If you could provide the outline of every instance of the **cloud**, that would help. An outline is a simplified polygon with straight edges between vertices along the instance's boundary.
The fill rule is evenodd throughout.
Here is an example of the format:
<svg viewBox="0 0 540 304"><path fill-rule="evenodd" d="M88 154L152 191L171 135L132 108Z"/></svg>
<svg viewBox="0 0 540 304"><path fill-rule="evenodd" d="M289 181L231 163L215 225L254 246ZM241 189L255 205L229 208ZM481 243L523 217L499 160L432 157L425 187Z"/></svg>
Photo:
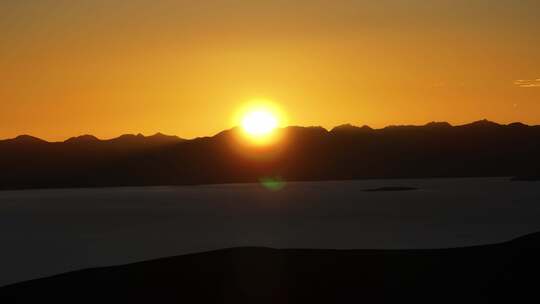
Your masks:
<svg viewBox="0 0 540 304"><path fill-rule="evenodd" d="M515 85L522 88L540 88L540 77L539 79L525 80L516 80L514 81L514 85Z"/></svg>

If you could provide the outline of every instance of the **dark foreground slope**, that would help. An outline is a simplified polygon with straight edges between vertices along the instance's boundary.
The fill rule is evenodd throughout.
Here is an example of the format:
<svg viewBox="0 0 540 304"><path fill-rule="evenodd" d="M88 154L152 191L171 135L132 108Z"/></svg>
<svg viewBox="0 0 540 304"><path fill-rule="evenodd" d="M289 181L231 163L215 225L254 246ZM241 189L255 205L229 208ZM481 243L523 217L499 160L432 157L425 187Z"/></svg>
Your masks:
<svg viewBox="0 0 540 304"><path fill-rule="evenodd" d="M309 250L254 248L235 248L162 259L120 266L84 270L18 284L0 288L0 303L255 303L410 303L473 303L504 302L509 303L538 302L540 295L537 288L540 278L540 234L535 234L502 244L455 249L421 250Z"/></svg>
<svg viewBox="0 0 540 304"><path fill-rule="evenodd" d="M478 122L455 127L445 123L431 123L424 126L400 126L374 130L367 127L340 126L330 131L316 127L289 127L278 131L281 140L272 145L262 147L249 145L235 129L222 132L212 137L183 140L158 134L150 137L127 135L111 140L101 141L91 135L73 138L65 142L51 143L27 136L22 136L15 139L0 141L0 189L30 188L114 186L167 185L246 182L256 182L262 179L307 180L328 180L374 178L417 178L440 177L508 176L535 177L540 171L540 126L530 126L519 124L502 125L487 121Z"/></svg>

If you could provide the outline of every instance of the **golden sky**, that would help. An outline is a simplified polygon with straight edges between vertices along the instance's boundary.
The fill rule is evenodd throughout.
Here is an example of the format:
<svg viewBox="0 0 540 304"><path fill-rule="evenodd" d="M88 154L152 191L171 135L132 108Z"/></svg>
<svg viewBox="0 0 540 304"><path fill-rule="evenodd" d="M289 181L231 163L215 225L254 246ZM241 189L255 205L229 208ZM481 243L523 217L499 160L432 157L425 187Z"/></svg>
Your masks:
<svg viewBox="0 0 540 304"><path fill-rule="evenodd" d="M210 135L232 126L235 111L252 99L264 98L278 103L292 125L321 125L328 128L344 123L382 127L389 124L423 124L430 121L447 121L458 124L485 118L503 123L518 121L540 125L540 0L380 0L376 1L346 0L271 0L201 1L111 0L7 0L0 3L0 139L29 134L51 140L62 140L75 135L90 133L102 138L110 138L125 133L141 133L148 135L159 132L187 138Z"/></svg>

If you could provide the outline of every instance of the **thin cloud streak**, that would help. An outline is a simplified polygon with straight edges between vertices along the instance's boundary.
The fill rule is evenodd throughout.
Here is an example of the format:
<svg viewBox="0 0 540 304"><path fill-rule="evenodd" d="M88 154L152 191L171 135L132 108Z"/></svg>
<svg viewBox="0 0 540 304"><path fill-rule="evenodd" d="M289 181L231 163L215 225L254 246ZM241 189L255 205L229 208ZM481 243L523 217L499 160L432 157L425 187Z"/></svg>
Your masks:
<svg viewBox="0 0 540 304"><path fill-rule="evenodd" d="M515 85L522 88L540 88L540 77L539 79L525 80L516 80L514 81L514 85Z"/></svg>

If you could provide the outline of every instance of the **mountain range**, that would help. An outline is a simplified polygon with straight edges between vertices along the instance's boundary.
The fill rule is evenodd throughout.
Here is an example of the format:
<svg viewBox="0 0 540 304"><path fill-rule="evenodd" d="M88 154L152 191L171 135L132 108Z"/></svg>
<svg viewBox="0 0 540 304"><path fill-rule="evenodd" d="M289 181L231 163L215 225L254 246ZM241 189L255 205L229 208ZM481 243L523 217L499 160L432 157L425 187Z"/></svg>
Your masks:
<svg viewBox="0 0 540 304"><path fill-rule="evenodd" d="M280 140L273 144L264 146L251 144L243 138L238 128L223 131L211 137L204 137L187 140L158 133L152 136L126 135L107 140L101 140L91 135L73 137L63 142L50 142L27 135L0 141L0 189L15 189L71 187L170 185L252 182L271 179L282 181L387 178L479 177L496 176L513 176L519 179L537 179L540 171L540 126L531 126L520 123L504 125L485 120L454 127L447 122L434 122L421 126L390 126L380 129L373 129L367 126L342 125L329 130L319 127L287 127L275 131Z"/></svg>

